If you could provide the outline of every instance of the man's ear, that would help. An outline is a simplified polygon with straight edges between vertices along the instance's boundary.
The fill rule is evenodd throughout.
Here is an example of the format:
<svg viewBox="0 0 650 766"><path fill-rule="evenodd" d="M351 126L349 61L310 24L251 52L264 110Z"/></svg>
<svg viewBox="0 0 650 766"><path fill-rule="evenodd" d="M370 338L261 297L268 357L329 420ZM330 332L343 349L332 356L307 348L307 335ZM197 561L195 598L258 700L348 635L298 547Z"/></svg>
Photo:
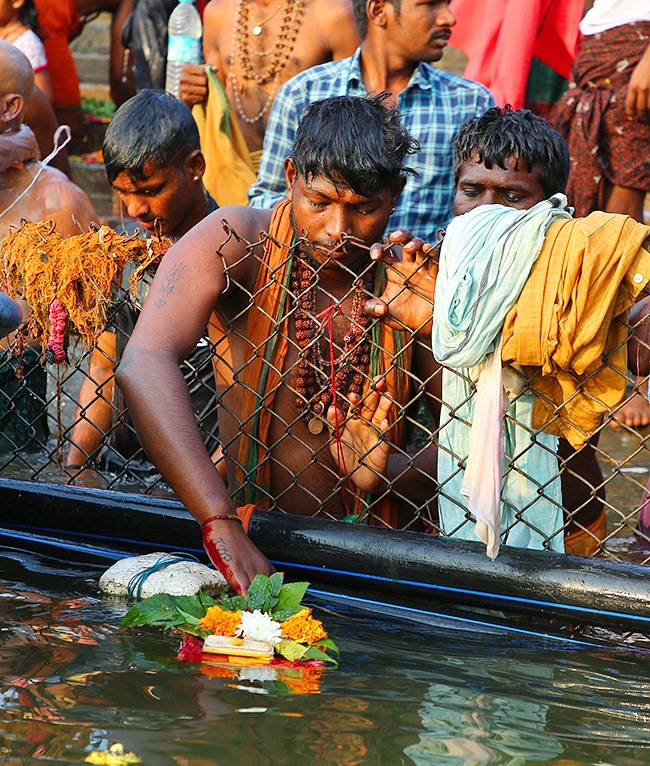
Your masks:
<svg viewBox="0 0 650 766"><path fill-rule="evenodd" d="M291 193L296 180L296 170L295 166L291 157L285 158L284 166L285 178L287 185L288 194Z"/></svg>
<svg viewBox="0 0 650 766"><path fill-rule="evenodd" d="M21 94L15 93L10 93L3 96L0 100L0 123L7 125L20 118L20 116L25 106L25 99Z"/></svg>
<svg viewBox="0 0 650 766"><path fill-rule="evenodd" d="M387 5L391 5L384 0L367 0L366 9L368 24L370 24L384 28L387 22Z"/></svg>
<svg viewBox="0 0 650 766"><path fill-rule="evenodd" d="M199 180L203 178L206 167L205 159L201 151L195 150L190 153L185 162L185 167L188 174L192 180Z"/></svg>

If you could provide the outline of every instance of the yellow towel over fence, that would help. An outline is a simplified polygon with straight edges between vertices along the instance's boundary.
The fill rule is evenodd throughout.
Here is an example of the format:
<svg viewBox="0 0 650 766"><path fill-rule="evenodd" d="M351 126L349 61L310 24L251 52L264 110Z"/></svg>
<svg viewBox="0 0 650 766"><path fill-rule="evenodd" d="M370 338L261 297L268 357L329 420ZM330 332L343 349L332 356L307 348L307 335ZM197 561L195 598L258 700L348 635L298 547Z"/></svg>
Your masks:
<svg viewBox="0 0 650 766"><path fill-rule="evenodd" d="M223 85L210 67L206 67L208 82L208 98L206 103L195 105L192 112L199 130L201 145L206 162L206 170L203 180L206 188L220 207L231 204L248 205L247 194L248 187L257 179L250 154L238 124L232 115Z"/></svg>
<svg viewBox="0 0 650 766"><path fill-rule="evenodd" d="M548 229L546 241L518 300L506 318L503 332L502 359L505 364L519 364L528 378L541 368L541 373L529 383L535 395L531 425L568 440L574 448L579 448L598 427L604 414L616 408L624 395L627 381L627 314L650 279L650 253L643 246L650 233L650 229L627 216L595 212L585 218L554 222Z"/></svg>

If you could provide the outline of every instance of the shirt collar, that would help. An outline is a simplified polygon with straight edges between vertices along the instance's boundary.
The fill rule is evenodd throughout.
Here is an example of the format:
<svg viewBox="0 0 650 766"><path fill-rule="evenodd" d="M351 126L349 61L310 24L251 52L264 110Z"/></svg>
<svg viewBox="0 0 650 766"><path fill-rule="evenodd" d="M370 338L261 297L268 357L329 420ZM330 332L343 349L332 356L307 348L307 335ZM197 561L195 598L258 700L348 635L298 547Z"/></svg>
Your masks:
<svg viewBox="0 0 650 766"><path fill-rule="evenodd" d="M430 90L432 86L432 81L435 74L435 69L427 64L420 62L414 71L404 92L407 91L413 87L417 87L423 90ZM363 83L360 65L361 47L360 45L351 58L349 64L347 81L350 83L355 83L363 87Z"/></svg>

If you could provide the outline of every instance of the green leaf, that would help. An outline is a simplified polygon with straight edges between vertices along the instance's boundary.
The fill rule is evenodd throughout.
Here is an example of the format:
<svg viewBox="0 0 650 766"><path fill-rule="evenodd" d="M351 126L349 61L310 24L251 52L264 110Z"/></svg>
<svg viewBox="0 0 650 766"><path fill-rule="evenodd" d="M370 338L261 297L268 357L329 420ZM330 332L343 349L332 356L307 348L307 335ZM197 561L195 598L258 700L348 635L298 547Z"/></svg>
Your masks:
<svg viewBox="0 0 650 766"><path fill-rule="evenodd" d="M316 660L324 662L329 662L334 664L338 664L337 660L331 657L323 651L322 651L315 645L311 645L304 654L302 659L307 660Z"/></svg>
<svg viewBox="0 0 650 766"><path fill-rule="evenodd" d="M283 578L284 576L282 572L276 572L268 578L266 599L262 611L266 613L271 613L277 605L283 582Z"/></svg>
<svg viewBox="0 0 650 766"><path fill-rule="evenodd" d="M314 642L311 646L318 648L322 648L324 651L328 649L334 652L338 656L340 653L338 647L331 639L327 638Z"/></svg>
<svg viewBox="0 0 650 766"><path fill-rule="evenodd" d="M167 594L157 594L132 606L122 620L122 626L160 625L164 625L178 615L176 602L174 597Z"/></svg>
<svg viewBox="0 0 650 766"><path fill-rule="evenodd" d="M205 614L207 610L204 600L215 602L203 593L195 596L175 596L168 594L157 594L132 606L122 620L122 626L135 626L152 625L166 628L187 624L198 626L199 621Z"/></svg>
<svg viewBox="0 0 650 766"><path fill-rule="evenodd" d="M214 598L203 592L199 590L198 597L201 604L205 609L206 612L211 607L218 603Z"/></svg>
<svg viewBox="0 0 650 766"><path fill-rule="evenodd" d="M283 585L280 591L276 608L277 611L288 608L295 608L299 607L309 585L307 582L295 582Z"/></svg>
<svg viewBox="0 0 650 766"><path fill-rule="evenodd" d="M221 596L219 604L225 611L245 611L247 607L246 599L242 594L234 597L230 597L225 594Z"/></svg>
<svg viewBox="0 0 650 766"><path fill-rule="evenodd" d="M275 644L275 651L290 661L294 661L299 660L304 657L309 648L304 645L289 639L284 639Z"/></svg>
<svg viewBox="0 0 650 766"><path fill-rule="evenodd" d="M253 580L249 588L247 601L249 610L253 611L262 609L267 598L268 586L268 578L258 573Z"/></svg>
<svg viewBox="0 0 650 766"><path fill-rule="evenodd" d="M299 605L294 607L286 607L282 609L271 612L271 618L281 623L288 619L302 610L302 606Z"/></svg>
<svg viewBox="0 0 650 766"><path fill-rule="evenodd" d="M208 629L202 628L192 625L184 624L186 625L178 626L184 633L186 633L203 638L204 638L211 634L211 631Z"/></svg>

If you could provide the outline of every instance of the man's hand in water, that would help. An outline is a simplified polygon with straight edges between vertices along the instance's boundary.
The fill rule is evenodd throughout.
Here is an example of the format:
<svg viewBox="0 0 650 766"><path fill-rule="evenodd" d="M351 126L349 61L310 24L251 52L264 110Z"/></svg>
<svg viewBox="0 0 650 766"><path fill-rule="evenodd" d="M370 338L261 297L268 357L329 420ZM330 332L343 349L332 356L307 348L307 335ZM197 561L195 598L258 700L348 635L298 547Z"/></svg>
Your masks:
<svg viewBox="0 0 650 766"><path fill-rule="evenodd" d="M393 401L384 393L386 384L384 378L375 378L373 382L374 387L362 401L354 394L350 395L351 407L347 418L343 418L343 412L331 405L327 417L332 430L332 439L329 446L332 456L339 466L343 475L349 475L359 490L366 491L377 494L385 489L385 479L391 447L390 443L383 437L390 427L388 416ZM337 422L340 442L336 441L336 428Z"/></svg>
<svg viewBox="0 0 650 766"><path fill-rule="evenodd" d="M231 586L240 594L247 594L248 588L256 574L260 573L268 576L276 570L251 541L245 533L241 524L235 520L214 520L203 525L203 541L205 549L210 559L215 566L223 575Z"/></svg>
<svg viewBox="0 0 650 766"><path fill-rule="evenodd" d="M198 65L186 64L183 68L180 81L179 95L179 99L190 108L197 104L202 103L207 99L208 93L208 82L204 65Z"/></svg>
<svg viewBox="0 0 650 766"><path fill-rule="evenodd" d="M421 335L430 336L435 287L438 270L438 250L404 229L400 229L389 235L389 240L394 246L389 248L380 244L373 245L370 250L371 259L386 264L387 283L380 298L370 298L363 307L367 315L378 318L385 317L389 324L396 329L408 328Z"/></svg>

